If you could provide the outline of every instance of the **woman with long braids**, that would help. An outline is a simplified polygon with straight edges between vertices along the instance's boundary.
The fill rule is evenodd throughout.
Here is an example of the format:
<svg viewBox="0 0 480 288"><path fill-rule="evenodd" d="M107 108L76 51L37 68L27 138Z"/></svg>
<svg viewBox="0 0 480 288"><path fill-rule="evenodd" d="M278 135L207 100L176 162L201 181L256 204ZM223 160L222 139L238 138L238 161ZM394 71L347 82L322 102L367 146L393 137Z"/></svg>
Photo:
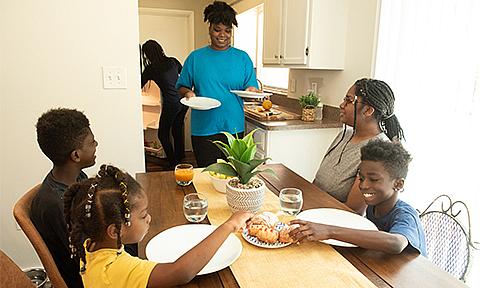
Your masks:
<svg viewBox="0 0 480 288"><path fill-rule="evenodd" d="M244 114L243 99L229 91L236 90L258 91L258 86L252 62L247 53L243 51L230 46L233 26L238 26L236 19L236 11L225 2L215 1L204 9L204 21L209 23L210 45L193 51L186 60L181 74L176 85L181 95L187 98L198 96L214 98L222 102L220 107L204 111L192 110L191 117L191 130L193 150L199 167L205 167L215 162L219 158L223 158L223 153L211 142L218 140L227 143L226 135L220 133L225 131L234 134L238 133L240 138L244 130Z"/></svg>
<svg viewBox="0 0 480 288"><path fill-rule="evenodd" d="M179 285L188 283L210 260L229 235L243 227L252 215L247 212L238 212L233 215L206 238L173 263L161 264L131 256L124 252L123 244L130 243L136 243L142 240L148 230L151 217L148 213L148 199L141 187L130 175L113 166L102 165L97 177L88 179L72 186L67 190L64 196L64 212L67 225L72 256L80 262L80 272L85 287L126 287L130 288L143 287L162 287Z"/></svg>
<svg viewBox="0 0 480 288"><path fill-rule="evenodd" d="M358 186L357 172L360 161L360 149L372 139L399 141L404 138L403 131L397 118L394 113L394 93L384 81L364 78L356 81L348 91L340 106L340 119L344 124L344 129L333 141L324 158L316 175L314 184L351 208L361 215L365 212L366 206Z"/></svg>
<svg viewBox="0 0 480 288"><path fill-rule="evenodd" d="M160 88L162 99L162 108L159 122L158 137L166 154L169 163L168 167L171 168L180 162L185 157L184 120L188 108L179 102L181 97L175 86L180 73L183 67L176 58L166 56L163 49L159 43L154 40L148 40L142 46L142 60L144 67L141 77L141 84L143 89L150 79ZM171 136L173 136L174 145L172 147Z"/></svg>

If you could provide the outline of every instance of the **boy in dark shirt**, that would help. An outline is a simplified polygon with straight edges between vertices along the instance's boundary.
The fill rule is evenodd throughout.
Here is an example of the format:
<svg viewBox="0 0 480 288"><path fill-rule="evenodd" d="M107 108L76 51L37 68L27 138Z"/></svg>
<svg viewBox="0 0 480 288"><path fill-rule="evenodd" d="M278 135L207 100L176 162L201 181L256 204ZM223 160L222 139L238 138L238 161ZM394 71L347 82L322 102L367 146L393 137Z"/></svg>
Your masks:
<svg viewBox="0 0 480 288"><path fill-rule="evenodd" d="M421 254L427 257L424 231L416 210L408 204L398 199L398 195L403 189L404 183L408 170L408 165L411 160L409 153L404 149L400 143L378 140L373 140L361 149L361 163L359 167L358 176L360 181L359 186L361 192L367 205L367 218L375 224L380 231L372 231L353 229L298 220L291 221L292 224L300 224L298 228L294 229L290 234L296 241L313 241L333 239L351 243L363 248L383 251L388 253L399 254L407 247L413 248Z"/></svg>
<svg viewBox="0 0 480 288"><path fill-rule="evenodd" d="M83 287L79 271L78 261L71 259L65 219L63 211L63 196L66 189L73 184L87 178L87 176L81 169L95 165L95 150L98 144L95 140L89 125L89 121L82 112L70 109L59 108L50 110L42 115L38 120L36 127L37 131L37 141L42 151L53 163L53 167L44 180L38 193L32 201L31 212L31 219L47 246L68 288Z"/></svg>

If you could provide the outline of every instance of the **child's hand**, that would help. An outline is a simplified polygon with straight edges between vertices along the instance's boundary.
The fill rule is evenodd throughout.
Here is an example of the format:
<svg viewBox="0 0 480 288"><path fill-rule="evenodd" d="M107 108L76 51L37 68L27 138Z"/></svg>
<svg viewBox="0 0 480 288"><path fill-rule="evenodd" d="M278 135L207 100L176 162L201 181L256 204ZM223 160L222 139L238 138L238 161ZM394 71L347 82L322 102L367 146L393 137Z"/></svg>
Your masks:
<svg viewBox="0 0 480 288"><path fill-rule="evenodd" d="M245 91L256 92L261 93L259 92L263 92L255 87L251 86L250 86L246 88Z"/></svg>
<svg viewBox="0 0 480 288"><path fill-rule="evenodd" d="M331 226L322 224L305 221L299 219L290 221L290 225L296 224L301 225L291 231L290 231L289 235L293 238L295 242L312 241L317 241L329 239L330 232L329 227Z"/></svg>
<svg viewBox="0 0 480 288"><path fill-rule="evenodd" d="M226 221L226 223L231 224L233 228L233 232L236 232L245 228L246 224L247 221L253 217L253 213L244 211L239 211L235 213Z"/></svg>

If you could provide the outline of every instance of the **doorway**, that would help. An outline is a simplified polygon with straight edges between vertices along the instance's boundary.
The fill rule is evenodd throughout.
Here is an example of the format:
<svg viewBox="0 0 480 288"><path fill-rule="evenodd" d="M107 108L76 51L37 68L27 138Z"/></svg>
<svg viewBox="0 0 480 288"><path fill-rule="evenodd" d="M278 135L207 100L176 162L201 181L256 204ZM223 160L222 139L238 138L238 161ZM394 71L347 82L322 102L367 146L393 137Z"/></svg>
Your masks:
<svg viewBox="0 0 480 288"><path fill-rule="evenodd" d="M139 7L139 43L141 44L150 39L156 40L163 48L167 56L171 56L176 58L183 64L188 55L194 48L194 11L151 8L143 8ZM151 88L142 90L142 102L144 137L146 145L146 153L158 157L165 157L157 137L158 121L160 116L161 106L161 98L160 91L152 80L150 85L144 85ZM192 151L190 132L190 110L185 117L185 151Z"/></svg>

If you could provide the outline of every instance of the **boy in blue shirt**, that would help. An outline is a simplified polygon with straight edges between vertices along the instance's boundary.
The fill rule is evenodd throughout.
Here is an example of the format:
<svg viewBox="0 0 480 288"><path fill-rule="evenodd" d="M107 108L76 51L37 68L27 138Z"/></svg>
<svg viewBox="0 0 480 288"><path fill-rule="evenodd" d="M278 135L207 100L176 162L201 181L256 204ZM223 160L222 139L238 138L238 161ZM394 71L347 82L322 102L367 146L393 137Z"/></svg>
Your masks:
<svg viewBox="0 0 480 288"><path fill-rule="evenodd" d="M421 254L427 257L424 231L416 210L408 204L398 199L398 195L403 189L404 183L408 170L408 165L411 160L409 153L398 143L380 140L373 140L361 149L361 163L359 167L358 176L360 181L359 186L361 192L367 205L367 218L376 225L379 231L371 231L347 228L298 220L294 220L290 223L301 225L289 233L297 241L316 241L330 239L334 239L354 244L363 248L382 251L393 254L399 254L407 247L413 248Z"/></svg>

